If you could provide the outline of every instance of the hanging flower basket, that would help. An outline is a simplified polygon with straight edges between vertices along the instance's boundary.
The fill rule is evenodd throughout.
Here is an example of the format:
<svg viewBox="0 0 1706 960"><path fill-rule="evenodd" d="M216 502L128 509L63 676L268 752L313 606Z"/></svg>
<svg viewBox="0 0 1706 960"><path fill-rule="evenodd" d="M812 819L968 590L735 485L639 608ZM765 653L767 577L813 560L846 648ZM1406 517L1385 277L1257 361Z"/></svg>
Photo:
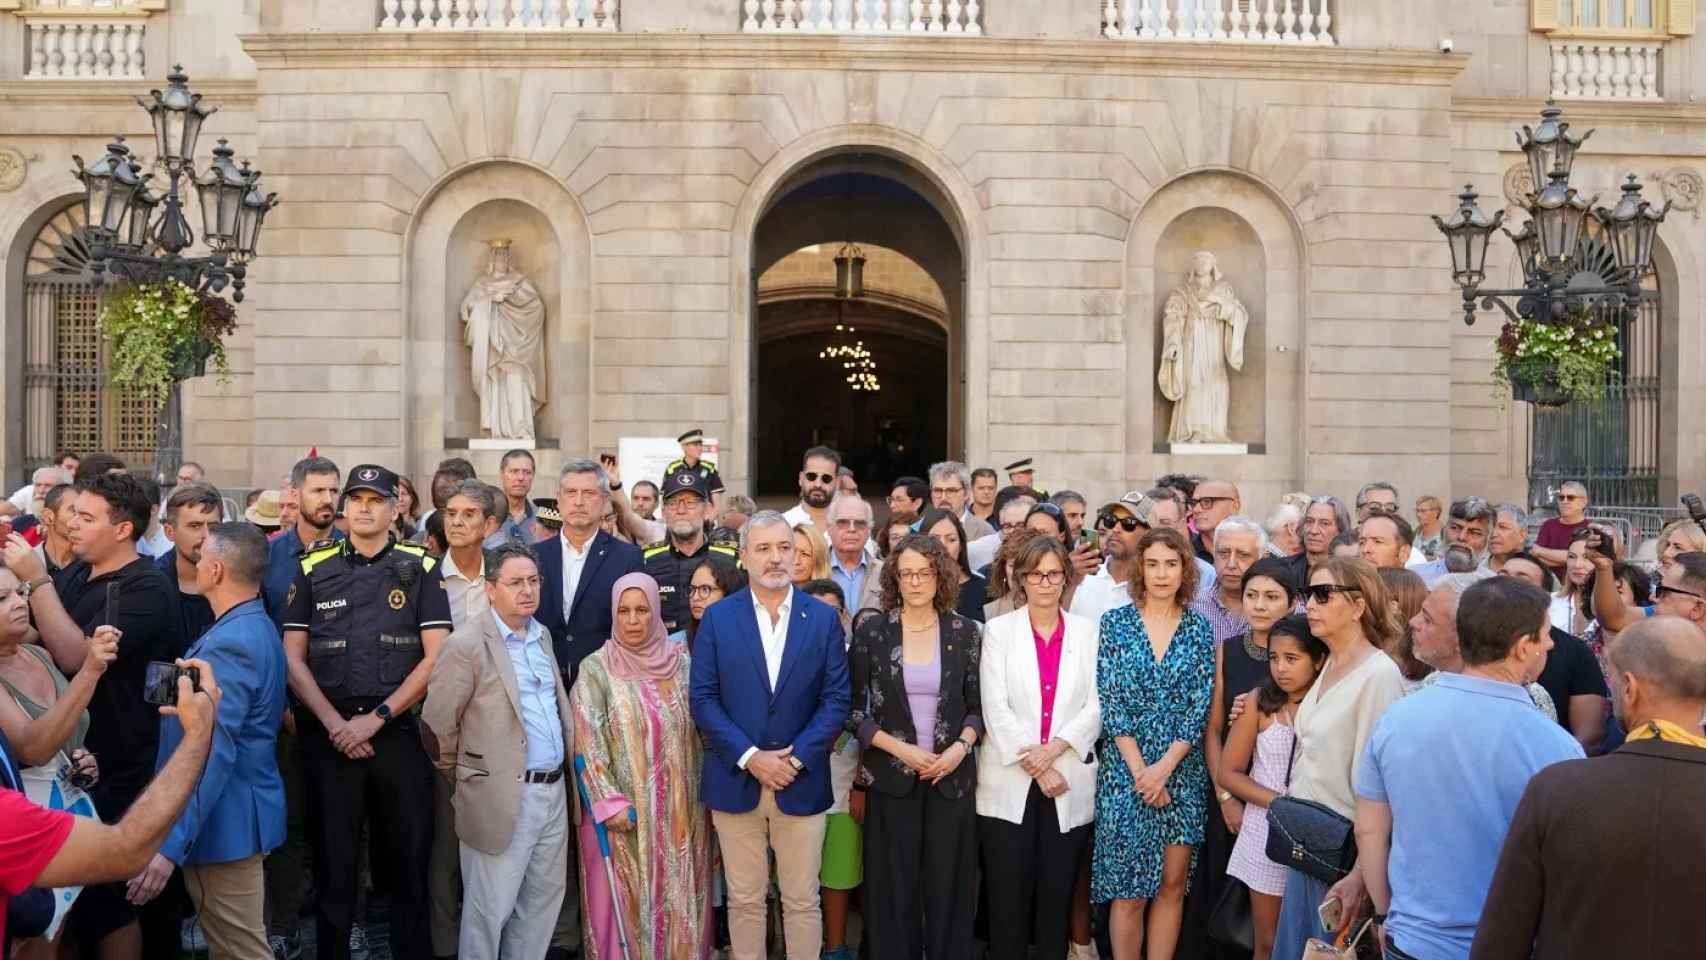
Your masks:
<svg viewBox="0 0 1706 960"><path fill-rule="evenodd" d="M164 404L173 384L205 375L210 364L223 382L230 376L223 338L236 330L235 309L223 298L193 289L174 279L159 282L122 286L108 292L100 313L100 328L110 350L109 371L113 384L135 389Z"/></svg>
<svg viewBox="0 0 1706 960"><path fill-rule="evenodd" d="M1519 320L1505 323L1496 345L1497 357L1493 372L1496 383L1509 388L1514 399L1546 407L1558 407L1570 402L1596 403L1604 397L1606 388L1618 377L1615 365L1622 353L1617 344L1617 323L1599 314L1584 311L1554 323Z"/></svg>

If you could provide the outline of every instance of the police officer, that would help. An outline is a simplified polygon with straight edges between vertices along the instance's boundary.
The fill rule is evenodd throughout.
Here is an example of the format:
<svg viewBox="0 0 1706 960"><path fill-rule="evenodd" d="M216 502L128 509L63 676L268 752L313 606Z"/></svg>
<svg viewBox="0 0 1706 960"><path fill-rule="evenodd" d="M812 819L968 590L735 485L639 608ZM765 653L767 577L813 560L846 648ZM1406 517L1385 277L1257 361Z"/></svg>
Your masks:
<svg viewBox="0 0 1706 960"><path fill-rule="evenodd" d="M1010 484L1014 486L1032 488L1041 497L1046 498L1050 495L1045 491L1034 486L1035 475L1033 458L1027 457L1007 465L1004 470L1008 473Z"/></svg>
<svg viewBox="0 0 1706 960"><path fill-rule="evenodd" d="M706 523L711 511L709 482L703 473L692 469L678 469L666 475L661 493L667 533L666 538L643 548L644 570L657 581L664 625L671 633L687 628L689 616L689 581L699 559L712 553L725 557L731 562L738 562L738 552L730 547L710 544L706 535Z"/></svg>
<svg viewBox="0 0 1706 960"><path fill-rule="evenodd" d="M706 480L707 500L714 506L715 495L722 491L724 487L714 462L703 458L703 431L699 428L694 428L679 436L678 440L684 456L668 463L664 472L666 481L671 474L683 469L694 471Z"/></svg>
<svg viewBox="0 0 1706 960"><path fill-rule="evenodd" d="M431 957L425 878L432 841L432 767L423 749L411 709L424 697L435 658L453 624L438 565L421 546L396 542L390 532L397 513L398 476L381 466L363 465L353 469L343 490L350 537L342 542L319 541L304 553L297 576L287 595L283 628L292 689L303 705L297 716L305 764L322 822L314 855L322 870L316 910L318 957L346 960L357 897L357 861L362 823L367 822L391 877L390 947L396 957Z"/></svg>

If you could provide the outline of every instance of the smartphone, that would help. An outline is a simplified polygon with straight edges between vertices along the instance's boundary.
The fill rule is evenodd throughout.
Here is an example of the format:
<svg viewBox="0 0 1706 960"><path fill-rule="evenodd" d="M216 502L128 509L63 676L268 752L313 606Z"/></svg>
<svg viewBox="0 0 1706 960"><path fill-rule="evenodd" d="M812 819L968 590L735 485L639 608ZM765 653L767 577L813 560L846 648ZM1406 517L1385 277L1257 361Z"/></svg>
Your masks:
<svg viewBox="0 0 1706 960"><path fill-rule="evenodd" d="M1334 934L1340 929L1343 918L1343 904L1340 898L1335 896L1324 901L1318 909L1318 918L1322 926L1322 930L1327 934Z"/></svg>
<svg viewBox="0 0 1706 960"><path fill-rule="evenodd" d="M109 581L105 584L104 599L103 624L117 628L118 582Z"/></svg>
<svg viewBox="0 0 1706 960"><path fill-rule="evenodd" d="M1100 532L1087 525L1081 532L1078 539L1078 547L1088 546L1091 547L1099 552L1100 546Z"/></svg>
<svg viewBox="0 0 1706 960"><path fill-rule="evenodd" d="M144 698L147 703L158 705L175 705L177 701L177 690L179 677L186 675L190 678L193 690L200 691L200 676L198 667L179 668L175 663L163 661L152 661L147 666L144 684Z"/></svg>

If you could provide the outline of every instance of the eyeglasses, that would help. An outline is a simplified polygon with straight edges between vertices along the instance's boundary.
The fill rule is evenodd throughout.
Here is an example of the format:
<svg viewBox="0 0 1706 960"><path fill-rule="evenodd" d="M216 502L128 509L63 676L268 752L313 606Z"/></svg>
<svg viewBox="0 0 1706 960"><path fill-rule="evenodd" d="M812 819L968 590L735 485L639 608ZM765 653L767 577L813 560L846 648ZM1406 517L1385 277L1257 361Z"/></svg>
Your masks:
<svg viewBox="0 0 1706 960"><path fill-rule="evenodd" d="M861 519L842 518L834 521L834 525L837 529L844 530L857 530L868 529L871 525L869 521Z"/></svg>
<svg viewBox="0 0 1706 960"><path fill-rule="evenodd" d="M1024 521L1016 522L1004 522L1000 525L1000 529L1003 535L1009 534L1024 527Z"/></svg>
<svg viewBox="0 0 1706 960"><path fill-rule="evenodd" d="M1668 594L1673 594L1690 597L1696 600L1706 600L1706 595L1662 584L1658 584L1654 589L1656 596L1662 596Z"/></svg>
<svg viewBox="0 0 1706 960"><path fill-rule="evenodd" d="M1098 529L1107 530L1117 526L1129 533L1137 530L1141 523L1137 518L1131 516L1119 517L1105 513L1098 515L1096 525Z"/></svg>
<svg viewBox="0 0 1706 960"><path fill-rule="evenodd" d="M1398 512L1399 508L1396 503L1376 502L1366 502L1358 505L1358 510L1365 510L1371 513L1391 514Z"/></svg>
<svg viewBox="0 0 1706 960"><path fill-rule="evenodd" d="M543 582L539 576L532 577L503 580L498 581L499 585L508 590L519 590L523 589L538 590Z"/></svg>
<svg viewBox="0 0 1706 960"><path fill-rule="evenodd" d="M1052 586L1059 586L1065 582L1066 576L1064 571L1058 570L1045 572L1034 570L1023 573L1023 580L1030 586L1039 586L1045 583Z"/></svg>
<svg viewBox="0 0 1706 960"><path fill-rule="evenodd" d="M836 479L836 474L832 473L825 473L821 474L809 471L804 471L802 475L808 483L833 483Z"/></svg>
<svg viewBox="0 0 1706 960"><path fill-rule="evenodd" d="M1205 496L1187 500L1187 507L1191 509L1212 509L1218 504L1224 502L1234 502L1236 498L1228 496Z"/></svg>
<svg viewBox="0 0 1706 960"><path fill-rule="evenodd" d="M691 585L688 592L690 599L702 600L703 599L708 599L720 589L714 585Z"/></svg>
<svg viewBox="0 0 1706 960"><path fill-rule="evenodd" d="M1556 497L1559 501L1567 501L1586 500L1587 498L1581 495L1561 494Z"/></svg>
<svg viewBox="0 0 1706 960"><path fill-rule="evenodd" d="M906 571L897 569L896 574L898 580L915 585L934 579L935 575L932 569Z"/></svg>
<svg viewBox="0 0 1706 960"><path fill-rule="evenodd" d="M931 487L931 493L938 496L959 494L964 492L964 488L960 486L955 486L951 487Z"/></svg>
<svg viewBox="0 0 1706 960"><path fill-rule="evenodd" d="M1354 593L1360 593L1360 588L1356 586L1342 586L1334 584L1319 584L1306 587L1304 591L1308 601L1324 606L1331 602L1333 594Z"/></svg>

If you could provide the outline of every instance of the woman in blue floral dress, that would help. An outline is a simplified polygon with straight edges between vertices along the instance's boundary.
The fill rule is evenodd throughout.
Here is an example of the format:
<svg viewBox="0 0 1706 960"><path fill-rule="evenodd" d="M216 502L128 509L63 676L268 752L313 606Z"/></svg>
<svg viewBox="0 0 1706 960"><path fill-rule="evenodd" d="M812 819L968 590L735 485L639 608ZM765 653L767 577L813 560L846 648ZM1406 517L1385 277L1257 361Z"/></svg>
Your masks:
<svg viewBox="0 0 1706 960"><path fill-rule="evenodd" d="M1110 931L1114 960L1138 960L1148 940L1147 960L1171 960L1178 942L1185 894L1195 848L1203 839L1209 781L1202 745L1213 688L1215 655L1212 629L1205 619L1187 607L1196 590L1197 572L1190 543L1178 532L1161 527L1147 533L1138 543L1139 569L1133 579L1134 604L1109 611L1101 620L1097 681L1103 712L1103 755L1098 778L1091 892L1095 902L1111 902Z"/></svg>

